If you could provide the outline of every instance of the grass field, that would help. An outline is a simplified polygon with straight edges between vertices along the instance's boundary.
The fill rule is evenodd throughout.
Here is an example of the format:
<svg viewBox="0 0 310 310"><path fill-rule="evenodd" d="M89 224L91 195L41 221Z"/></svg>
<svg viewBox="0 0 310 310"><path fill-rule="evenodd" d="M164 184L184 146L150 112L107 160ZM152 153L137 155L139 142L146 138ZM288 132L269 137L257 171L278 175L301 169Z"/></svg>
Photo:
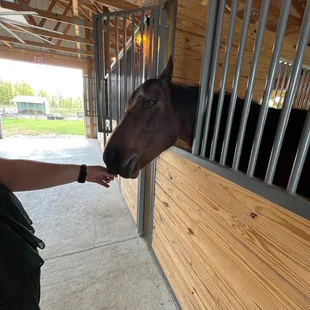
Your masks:
<svg viewBox="0 0 310 310"><path fill-rule="evenodd" d="M4 136L7 137L15 135L39 135L44 134L67 135L84 135L84 120L76 120L72 121L66 120L48 120L26 119L9 119L7 118L2 120L4 133Z"/></svg>

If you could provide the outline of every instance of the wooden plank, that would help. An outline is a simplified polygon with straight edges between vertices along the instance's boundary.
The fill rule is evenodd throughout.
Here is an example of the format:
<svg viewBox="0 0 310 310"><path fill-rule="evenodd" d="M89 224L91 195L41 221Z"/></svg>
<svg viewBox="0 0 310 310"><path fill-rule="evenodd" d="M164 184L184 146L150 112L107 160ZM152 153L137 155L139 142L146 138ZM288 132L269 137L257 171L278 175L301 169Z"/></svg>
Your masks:
<svg viewBox="0 0 310 310"><path fill-rule="evenodd" d="M12 60L16 60L33 63L40 63L50 65L60 66L64 67L75 68L85 70L87 64L85 60L79 60L75 57L63 56L63 55L33 51L28 49L23 49L22 44L20 48L16 48L0 47L0 58L8 59Z"/></svg>
<svg viewBox="0 0 310 310"><path fill-rule="evenodd" d="M93 1L99 4L107 5L112 6L117 8L126 10L130 9L134 9L139 8L139 6L131 2L122 0L95 0Z"/></svg>
<svg viewBox="0 0 310 310"><path fill-rule="evenodd" d="M124 198L126 202L130 212L135 222L136 224L137 222L137 210L135 200L135 196L134 194L128 186L128 184L123 184L123 180L122 179L121 186L121 190L124 196Z"/></svg>
<svg viewBox="0 0 310 310"><path fill-rule="evenodd" d="M80 19L63 15L57 14L43 10L32 7L29 6L23 3L18 4L5 1L2 1L1 4L3 8L5 8L17 11L32 11L36 12L40 15L39 17L47 19L75 25L92 29L92 23L84 19Z"/></svg>
<svg viewBox="0 0 310 310"><path fill-rule="evenodd" d="M87 38L78 37L69 35L65 35L52 32L47 29L41 28L43 29L31 28L26 25L24 26L18 26L23 29L25 29L24 28L33 33L44 37L47 37L64 41L74 42L80 42L80 43L88 45L93 46L93 43L91 39ZM11 30L14 30L15 32L19 32L23 33L23 31L14 27L9 24L5 23L6 27L7 27Z"/></svg>
<svg viewBox="0 0 310 310"><path fill-rule="evenodd" d="M228 305L231 305L235 297L229 296L233 290L242 303L232 309L251 309L254 302L263 309L306 309L310 301L310 223L280 207L218 176L203 168L168 151L162 154L157 161L155 210L161 210L160 216L165 222L163 229L174 227L174 238L181 236L178 252L184 250L186 244L189 249L188 253L195 253L195 247L199 245L199 251L191 259L199 260L203 254L203 259L210 260L214 265L209 268L215 268L212 280L216 287L209 287L204 294L221 292L224 296L213 297L217 300L230 297ZM230 265L229 270L236 270L236 275L221 274L222 269ZM229 290L225 293L225 287L219 287L218 274L225 283ZM188 234L196 243L186 243ZM245 286L249 290L245 295L241 291ZM209 265L200 261L196 267ZM257 214L255 220L250 216L251 212ZM208 241L215 243L206 249ZM200 270L199 277L207 276ZM230 309L229 306L223 306L218 309ZM211 281L203 278L201 282L206 283ZM173 213L166 214L172 209Z"/></svg>
<svg viewBox="0 0 310 310"><path fill-rule="evenodd" d="M121 182L121 190L124 196L125 200L132 215L136 223L137 223L137 197L138 189L137 185L135 181L130 179L123 179L122 177Z"/></svg>
<svg viewBox="0 0 310 310"><path fill-rule="evenodd" d="M64 47L50 44L44 43L35 42L33 41L23 40L27 46L31 46L52 50L60 51L75 54L79 54L87 56L92 56L94 55L93 52ZM23 45L16 39L11 37L1 36L0 37L0 41L3 40L12 43L20 44Z"/></svg>

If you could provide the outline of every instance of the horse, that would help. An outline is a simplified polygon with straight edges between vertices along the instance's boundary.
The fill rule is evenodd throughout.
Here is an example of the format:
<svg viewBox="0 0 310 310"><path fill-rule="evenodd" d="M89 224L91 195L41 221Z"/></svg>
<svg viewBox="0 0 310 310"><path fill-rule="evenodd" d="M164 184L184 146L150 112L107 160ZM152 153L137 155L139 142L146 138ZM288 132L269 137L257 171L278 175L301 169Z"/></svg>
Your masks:
<svg viewBox="0 0 310 310"><path fill-rule="evenodd" d="M166 66L157 79L148 79L132 93L127 103L124 117L111 134L104 151L103 158L109 172L113 174L117 174L124 178L137 178L141 169L180 140L190 146L194 140L196 118L199 101L199 85L183 85L172 82L173 72L173 62L171 56ZM286 189L297 151L300 137L306 120L307 110L292 109L287 127L274 177L273 184ZM255 178L264 180L266 174L281 110L273 108L268 108L268 113L264 129L254 174ZM250 158L255 132L261 105L252 100L250 104L250 110L238 170L246 174ZM225 166L232 167L235 150L244 102L244 99L237 98ZM224 101L214 161L219 163L224 139L231 94L225 93ZM308 152L297 189L297 193L309 199L310 195L310 152ZM219 94L215 93L213 98L211 114L209 124L208 140L205 157L209 158L216 116Z"/></svg>

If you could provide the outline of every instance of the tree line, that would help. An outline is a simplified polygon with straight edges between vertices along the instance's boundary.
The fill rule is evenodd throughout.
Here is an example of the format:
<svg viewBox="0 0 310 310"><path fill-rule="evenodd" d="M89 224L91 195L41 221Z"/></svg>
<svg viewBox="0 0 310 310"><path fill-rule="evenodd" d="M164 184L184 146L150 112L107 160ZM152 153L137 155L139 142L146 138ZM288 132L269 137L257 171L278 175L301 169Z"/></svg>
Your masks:
<svg viewBox="0 0 310 310"><path fill-rule="evenodd" d="M65 97L60 94L54 95L50 95L46 90L40 90L37 94L35 91L28 83L24 82L19 82L14 84L8 81L0 81L0 106L7 106L11 105L10 100L17 96L33 96L38 95L36 96L46 97L49 103L50 107L55 107L70 109L79 109L83 107L82 99L79 97L75 98L69 97Z"/></svg>

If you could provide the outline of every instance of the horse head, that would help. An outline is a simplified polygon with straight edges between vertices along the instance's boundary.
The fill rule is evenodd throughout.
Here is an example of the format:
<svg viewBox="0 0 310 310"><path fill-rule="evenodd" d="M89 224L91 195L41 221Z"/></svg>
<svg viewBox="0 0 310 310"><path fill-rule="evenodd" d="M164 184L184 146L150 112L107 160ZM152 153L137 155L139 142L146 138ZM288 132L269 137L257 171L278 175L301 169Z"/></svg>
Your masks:
<svg viewBox="0 0 310 310"><path fill-rule="evenodd" d="M124 117L114 130L109 139L103 155L103 159L110 173L117 174L124 178L135 178L139 175L139 171L164 151L173 145L178 140L178 121L171 102L171 95L170 86L172 82L173 70L173 62L171 56L163 71L157 79L148 79L133 92L130 97L126 106Z"/></svg>

